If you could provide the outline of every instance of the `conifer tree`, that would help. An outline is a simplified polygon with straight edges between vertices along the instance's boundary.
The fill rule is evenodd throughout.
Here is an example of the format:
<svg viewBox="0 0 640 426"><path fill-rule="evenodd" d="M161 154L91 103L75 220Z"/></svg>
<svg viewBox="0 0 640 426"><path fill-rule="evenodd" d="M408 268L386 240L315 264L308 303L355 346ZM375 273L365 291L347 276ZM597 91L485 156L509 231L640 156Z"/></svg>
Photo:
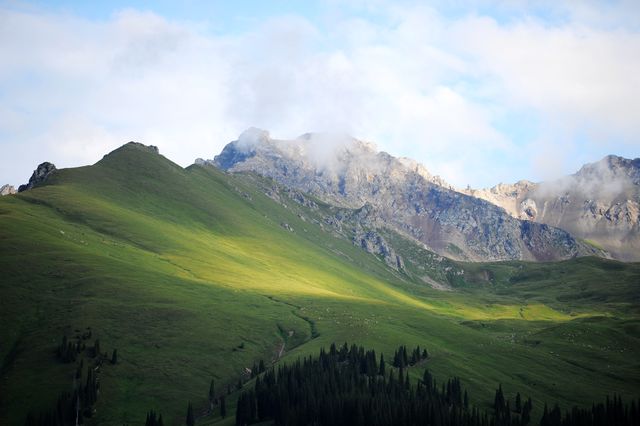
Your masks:
<svg viewBox="0 0 640 426"><path fill-rule="evenodd" d="M117 364L118 360L117 353L117 349L114 349L112 353L111 362L111 364Z"/></svg>
<svg viewBox="0 0 640 426"><path fill-rule="evenodd" d="M214 379L211 379L210 384L208 396L211 404L212 405L215 398L215 392L214 383Z"/></svg>
<svg viewBox="0 0 640 426"><path fill-rule="evenodd" d="M496 391L494 399L494 408L497 413L504 411L504 407L505 403L504 395L502 390L501 383Z"/></svg>
<svg viewBox="0 0 640 426"><path fill-rule="evenodd" d="M195 424L195 419L191 402L189 402L188 405L187 413L186 418L186 425L189 426L194 426Z"/></svg>
<svg viewBox="0 0 640 426"><path fill-rule="evenodd" d="M226 407L225 398L226 397L222 396L220 398L220 414L222 418L225 418L226 416Z"/></svg>
<svg viewBox="0 0 640 426"><path fill-rule="evenodd" d="M530 415L532 407L532 401L530 397L529 397L527 401L525 403L522 410L521 421L523 426L526 426L530 421L531 420Z"/></svg>

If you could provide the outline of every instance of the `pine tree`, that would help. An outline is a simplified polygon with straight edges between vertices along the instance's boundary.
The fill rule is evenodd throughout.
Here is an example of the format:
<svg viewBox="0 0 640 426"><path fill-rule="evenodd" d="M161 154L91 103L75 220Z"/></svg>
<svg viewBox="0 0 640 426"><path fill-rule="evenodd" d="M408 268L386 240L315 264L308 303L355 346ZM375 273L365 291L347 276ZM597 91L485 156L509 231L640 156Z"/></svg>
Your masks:
<svg viewBox="0 0 640 426"><path fill-rule="evenodd" d="M520 413L522 412L522 409L521 396L519 392L516 394L515 403L515 412Z"/></svg>
<svg viewBox="0 0 640 426"><path fill-rule="evenodd" d="M384 356L385 355L381 354L379 368L379 375L384 377L385 375L385 365Z"/></svg>
<svg viewBox="0 0 640 426"><path fill-rule="evenodd" d="M195 424L195 419L191 402L189 402L188 405L187 413L186 418L186 425L189 426L194 426Z"/></svg>
<svg viewBox="0 0 640 426"><path fill-rule="evenodd" d="M523 426L526 426L530 421L531 420L530 415L532 407L532 401L530 397L529 397L527 401L525 403L523 407L521 418L521 422Z"/></svg>
<svg viewBox="0 0 640 426"><path fill-rule="evenodd" d="M76 379L81 379L82 375L83 365L83 361L82 358L76 370Z"/></svg>
<svg viewBox="0 0 640 426"><path fill-rule="evenodd" d="M544 407L543 414L540 421L540 426L548 426L550 425L549 420L549 416L547 404L545 403Z"/></svg>
<svg viewBox="0 0 640 426"><path fill-rule="evenodd" d="M117 353L117 349L114 349L112 355L111 360L111 364L117 364L118 360Z"/></svg>
<svg viewBox="0 0 640 426"><path fill-rule="evenodd" d="M222 418L225 418L226 416L226 407L225 398L226 397L222 396L220 398L220 414Z"/></svg>
<svg viewBox="0 0 640 426"><path fill-rule="evenodd" d="M215 392L214 383L214 379L211 379L209 390L209 395L208 393L210 403L213 405L213 402L215 398Z"/></svg>
<svg viewBox="0 0 640 426"><path fill-rule="evenodd" d="M494 408L497 414L504 410L505 401L501 385L500 383L498 390L497 388L494 399Z"/></svg>

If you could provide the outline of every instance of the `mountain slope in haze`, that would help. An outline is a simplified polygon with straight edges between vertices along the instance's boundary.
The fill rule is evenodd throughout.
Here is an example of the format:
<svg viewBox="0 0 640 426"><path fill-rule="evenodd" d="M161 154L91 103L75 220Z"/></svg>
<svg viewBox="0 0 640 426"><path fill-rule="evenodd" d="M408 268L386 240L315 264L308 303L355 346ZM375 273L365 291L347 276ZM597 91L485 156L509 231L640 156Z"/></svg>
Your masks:
<svg viewBox="0 0 640 426"><path fill-rule="evenodd" d="M640 261L640 157L633 160L615 156L608 156L597 162L585 165L577 173L549 182L535 183L524 181L511 185L501 184L489 189L463 191L470 195L489 201L503 208L514 217L546 224L564 229L576 236L590 241L597 246L604 248L616 258L628 261Z"/></svg>
<svg viewBox="0 0 640 426"><path fill-rule="evenodd" d="M435 252L456 259L479 261L496 260L560 260L578 256L602 254L600 250L583 243L564 230L555 227L520 220L512 217L491 203L456 192L440 178L431 175L424 167L409 159L397 159L384 152L377 152L372 145L346 136L336 136L308 134L294 140L273 140L267 132L257 129L248 129L235 141L229 144L209 163L230 172L254 172L274 179L282 184L314 195L332 204L353 208L369 205L369 218L419 241Z"/></svg>

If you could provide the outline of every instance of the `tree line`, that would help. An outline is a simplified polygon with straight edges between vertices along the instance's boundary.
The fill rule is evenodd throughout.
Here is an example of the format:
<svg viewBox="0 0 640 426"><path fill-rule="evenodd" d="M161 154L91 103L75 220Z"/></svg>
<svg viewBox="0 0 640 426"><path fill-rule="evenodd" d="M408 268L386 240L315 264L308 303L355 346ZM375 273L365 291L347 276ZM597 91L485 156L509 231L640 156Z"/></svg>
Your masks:
<svg viewBox="0 0 640 426"><path fill-rule="evenodd" d="M299 359L295 362L268 369L256 377L254 386L239 395L236 410L236 425L243 426L265 421L280 425L364 425L501 426L525 426L533 423L531 416L533 405L531 398L524 399L517 393L513 405L504 395L501 384L495 392L493 410L484 410L470 405L468 393L456 376L438 384L427 368L419 380L411 380L405 367L428 357L428 353L417 348L409 354L403 345L394 354L393 365L398 367L387 369L382 354L378 360L374 351L353 345L337 348L334 343L327 352L322 348L318 356ZM640 424L640 400L624 404L620 396L615 396L604 403L593 404L591 409L574 408L563 413L556 404L550 411L546 405L538 424L542 426L636 426Z"/></svg>
<svg viewBox="0 0 640 426"><path fill-rule="evenodd" d="M394 356L394 363L401 366L397 369L389 368L387 374L383 355L379 361L374 351L353 345L349 348L346 344L338 349L334 343L327 352L322 348L317 358L310 357L269 369L261 376L257 377L253 389L243 392L239 397L236 410L236 425L243 426L258 422L271 421L278 425L299 425L304 424L327 425L417 425L428 424L436 426L447 425L489 426L493 424L491 415L468 405L468 394L462 387L459 379L453 378L439 384L427 369L420 380L412 382L404 365L409 365L413 355L409 357L405 347L398 348ZM422 358L423 352L418 349L415 362Z"/></svg>
<svg viewBox="0 0 640 426"><path fill-rule="evenodd" d="M98 374L105 360L109 360L108 354L100 352L100 343L97 338L92 345L87 347L84 341L92 337L90 328L87 332L78 336L74 344L64 335L55 352L58 360L64 363L74 362L79 358L75 372L72 390L60 393L55 406L48 410L42 411L36 415L32 411L28 412L25 422L25 426L71 426L84 424L84 418L91 418L93 414L93 408L99 396L100 386ZM117 350L114 348L110 360L110 364L117 364L118 360ZM85 369L85 358L87 358L87 364ZM85 372L83 381L83 370Z"/></svg>

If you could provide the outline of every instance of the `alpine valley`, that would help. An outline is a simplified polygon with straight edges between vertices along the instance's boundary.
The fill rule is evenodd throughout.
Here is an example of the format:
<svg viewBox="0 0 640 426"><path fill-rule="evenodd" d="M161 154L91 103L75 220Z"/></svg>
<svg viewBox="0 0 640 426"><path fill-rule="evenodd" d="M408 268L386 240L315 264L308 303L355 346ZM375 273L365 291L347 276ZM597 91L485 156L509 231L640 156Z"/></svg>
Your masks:
<svg viewBox="0 0 640 426"><path fill-rule="evenodd" d="M561 424L605 424L614 414L621 424L638 424L640 387L640 262L640 186L640 160L609 156L554 182L501 184L489 189L457 189L412 160L378 152L374 145L345 135L307 134L293 140L273 140L267 131L251 128L209 160L199 159L185 169L161 155L157 147L129 142L90 166L62 169L43 162L19 190L3 185L0 211L0 425L185 424L231 424Z"/></svg>

